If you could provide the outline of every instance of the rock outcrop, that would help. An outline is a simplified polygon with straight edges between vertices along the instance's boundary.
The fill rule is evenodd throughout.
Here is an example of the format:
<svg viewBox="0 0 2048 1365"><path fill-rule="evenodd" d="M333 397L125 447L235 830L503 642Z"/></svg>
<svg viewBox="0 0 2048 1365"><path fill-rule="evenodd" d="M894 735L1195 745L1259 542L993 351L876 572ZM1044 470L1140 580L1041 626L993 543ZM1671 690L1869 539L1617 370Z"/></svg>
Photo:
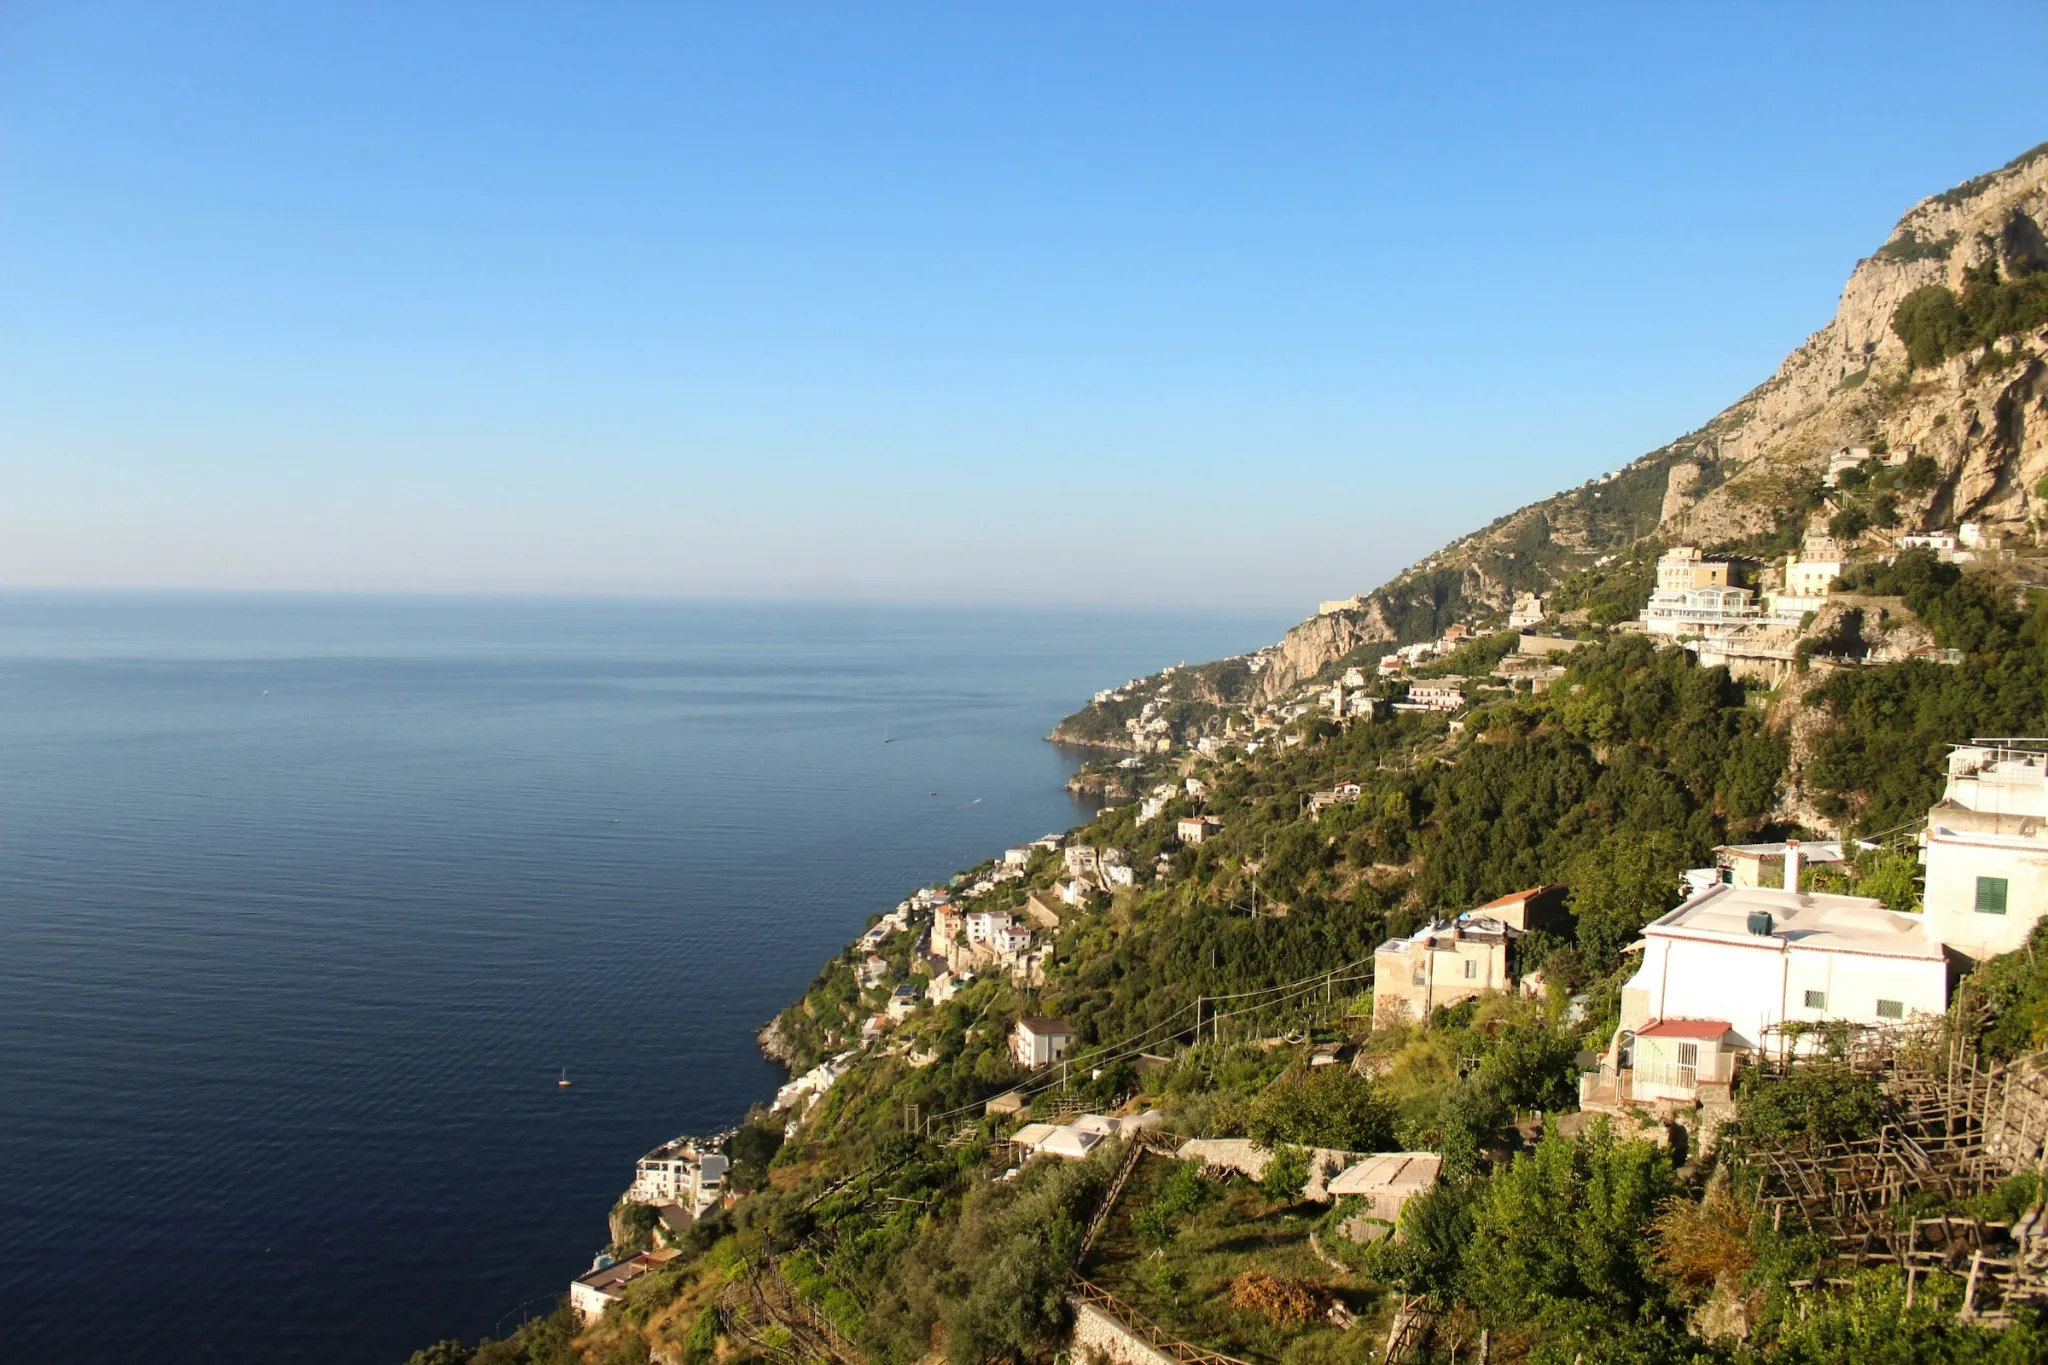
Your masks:
<svg viewBox="0 0 2048 1365"><path fill-rule="evenodd" d="M1925 285L1962 289L1967 271L1994 260L2007 277L2048 266L2048 143L2003 167L1918 203L1903 216L1881 247L1852 270L1832 319L1787 356L1771 377L1697 430L1610 473L1511 513L1423 559L1365 597L1360 606L1314 617L1289 630L1256 680L1253 701L1278 699L1346 661L1365 663L1397 646L1434 637L1455 620L1483 628L1501 625L1516 593L1546 593L1608 558L1676 542L1728 549L1747 539L1781 534L1814 508L1832 454L1857 445L1932 460L1933 478L1895 495L1899 530L1937 530L1975 521L1988 536L2034 541L2048 524L2048 328L2006 339L1996 357L1963 353L1937 367L1914 370L1891 321L1901 301Z"/></svg>

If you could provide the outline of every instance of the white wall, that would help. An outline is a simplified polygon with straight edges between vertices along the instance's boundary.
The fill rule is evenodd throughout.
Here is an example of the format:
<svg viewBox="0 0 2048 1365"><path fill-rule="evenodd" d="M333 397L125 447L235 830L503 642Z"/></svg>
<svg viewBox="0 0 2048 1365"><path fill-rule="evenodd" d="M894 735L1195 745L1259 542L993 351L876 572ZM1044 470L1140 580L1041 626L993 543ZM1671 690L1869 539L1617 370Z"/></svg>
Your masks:
<svg viewBox="0 0 2048 1365"><path fill-rule="evenodd" d="M570 1297L572 1305L587 1322L600 1317L612 1301L591 1287L579 1282L571 1282Z"/></svg>
<svg viewBox="0 0 2048 1365"><path fill-rule="evenodd" d="M2048 906L2048 849L2024 850L1968 842L1930 830L1926 852L1925 912L1931 937L1977 960L2018 949ZM1976 879L1980 876L2004 877L2009 884L2005 915L1979 914L1975 909Z"/></svg>
<svg viewBox="0 0 2048 1365"><path fill-rule="evenodd" d="M1782 1020L1818 1023L1828 1019L1881 1024L1876 1005L1879 998L1902 1001L1907 1012L1941 1013L1946 1006L1946 963L1802 948L1779 939L1761 937L1742 943L1646 936L1645 964L1624 990L1625 1016L1631 990L1643 991L1644 1021L1668 1017L1728 1020L1745 1045L1755 1045L1769 1026ZM1821 990L1827 1002L1823 1008L1807 1008L1803 1002L1807 990Z"/></svg>

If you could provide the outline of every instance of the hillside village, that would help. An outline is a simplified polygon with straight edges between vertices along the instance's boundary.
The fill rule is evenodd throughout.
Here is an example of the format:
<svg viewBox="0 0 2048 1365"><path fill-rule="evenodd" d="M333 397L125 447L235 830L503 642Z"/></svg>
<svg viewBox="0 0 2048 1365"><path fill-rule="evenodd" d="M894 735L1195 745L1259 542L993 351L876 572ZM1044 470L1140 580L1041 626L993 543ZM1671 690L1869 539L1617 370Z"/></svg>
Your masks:
<svg viewBox="0 0 2048 1365"><path fill-rule="evenodd" d="M672 1141L642 1159L612 1217L610 1243L554 1315L460 1356L474 1361L833 1360L848 1364L1087 1358L1133 1365L1321 1365L1355 1361L2025 1361L2048 1350L2048 550L2048 157L2037 153L1917 207L1851 281L1838 317L1739 405L1684 441L1462 540L1373 593L1330 601L1271 649L1106 688L1052 735L1092 751L1074 785L1102 802L1092 822L1003 850L886 910L762 1035L792 1078L728 1134ZM1932 289L1963 316L1997 290L2009 331L1927 333Z"/></svg>

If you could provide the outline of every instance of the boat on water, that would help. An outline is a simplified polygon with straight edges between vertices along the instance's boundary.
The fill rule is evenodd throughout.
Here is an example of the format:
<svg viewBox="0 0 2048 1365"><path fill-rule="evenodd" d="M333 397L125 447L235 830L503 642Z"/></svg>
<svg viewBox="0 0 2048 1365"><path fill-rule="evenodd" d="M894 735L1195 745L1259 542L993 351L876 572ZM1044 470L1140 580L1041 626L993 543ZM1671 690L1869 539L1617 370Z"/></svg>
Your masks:
<svg viewBox="0 0 2048 1365"><path fill-rule="evenodd" d="M566 1068L564 1067L557 1082L558 1088L569 1088L573 1083L566 1075Z"/></svg>

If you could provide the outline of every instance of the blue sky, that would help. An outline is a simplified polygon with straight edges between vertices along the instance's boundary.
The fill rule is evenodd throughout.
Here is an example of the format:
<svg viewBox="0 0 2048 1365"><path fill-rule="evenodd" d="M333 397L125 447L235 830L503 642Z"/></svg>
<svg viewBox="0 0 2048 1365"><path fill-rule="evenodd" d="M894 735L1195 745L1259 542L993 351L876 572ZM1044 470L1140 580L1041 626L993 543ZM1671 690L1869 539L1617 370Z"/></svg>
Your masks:
<svg viewBox="0 0 2048 1365"><path fill-rule="evenodd" d="M1753 385L1830 313L1843 280L1910 204L2048 138L2048 6L1918 6L847 5L573 6L18 3L0 8L0 583L27 585L420 589L1299 606L1373 585L1445 540L1686 432Z"/></svg>

